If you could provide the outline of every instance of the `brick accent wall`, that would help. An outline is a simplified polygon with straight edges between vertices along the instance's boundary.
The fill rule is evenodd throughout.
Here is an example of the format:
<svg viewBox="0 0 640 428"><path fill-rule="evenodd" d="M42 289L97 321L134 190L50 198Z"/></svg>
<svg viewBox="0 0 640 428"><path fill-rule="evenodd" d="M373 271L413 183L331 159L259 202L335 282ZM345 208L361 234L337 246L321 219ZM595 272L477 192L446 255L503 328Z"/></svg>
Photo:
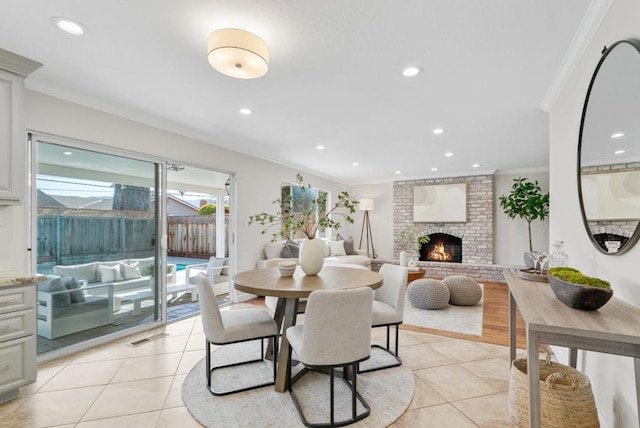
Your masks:
<svg viewBox="0 0 640 428"><path fill-rule="evenodd" d="M421 234L444 233L453 235L462 239L462 264L493 265L493 221L494 179L492 175L474 176L430 179L410 180L394 182L394 236L397 236L402 228L417 226ZM467 183L467 223L413 223L413 187L422 185L463 183ZM420 266L455 265L455 263L421 262ZM394 241L394 258L398 259L400 250ZM417 258L417 253L412 255Z"/></svg>

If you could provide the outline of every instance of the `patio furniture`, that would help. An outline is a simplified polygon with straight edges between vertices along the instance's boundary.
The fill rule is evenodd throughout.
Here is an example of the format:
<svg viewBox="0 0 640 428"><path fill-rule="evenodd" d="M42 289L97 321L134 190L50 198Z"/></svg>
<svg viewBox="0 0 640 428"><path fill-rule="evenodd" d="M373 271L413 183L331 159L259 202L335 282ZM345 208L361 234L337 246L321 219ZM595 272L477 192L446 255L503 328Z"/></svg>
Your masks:
<svg viewBox="0 0 640 428"><path fill-rule="evenodd" d="M355 289L337 290L320 290L312 292L308 298L304 324L291 327L286 330L286 336L290 345L287 366L288 389L301 419L305 426L318 427L323 426L344 426L366 418L370 412L369 406L357 391L357 380L358 364L370 357L370 335L373 291L368 287L360 287ZM291 356L292 350L296 353L297 359L309 369L329 369L330 383L330 423L310 423L306 418L292 387L291 372ZM334 371L341 366L343 381L351 388L351 419L335 421ZM356 398L366 410L358 415ZM350 382L348 378L349 373L353 376ZM321 397L311 397L316 400Z"/></svg>
<svg viewBox="0 0 640 428"><path fill-rule="evenodd" d="M403 320L408 268L390 264L383 264L379 271L383 278L383 285L375 291L374 296L372 314L372 328L381 327L386 327L386 348L376 344L370 346L382 349L394 357L395 362L387 365L370 368L365 370L361 370L361 373L374 371L392 367L396 367L402 364L402 362L398 355L399 327ZM395 325L395 352L390 351L390 327Z"/></svg>
<svg viewBox="0 0 640 428"><path fill-rule="evenodd" d="M113 323L113 284L96 284L77 289L66 289L63 284L60 289L47 286L54 282L62 284L61 278L55 277L39 283L37 295L37 327L38 335L49 339L53 339ZM76 296L75 300L71 300L72 295Z"/></svg>
<svg viewBox="0 0 640 428"><path fill-rule="evenodd" d="M450 293L449 289L442 281L434 279L425 279L414 280L407 288L407 298L412 305L418 308L432 310L441 309L449 305Z"/></svg>
<svg viewBox="0 0 640 428"><path fill-rule="evenodd" d="M442 281L448 288L450 293L449 303L453 305L464 306L475 306L482 298L482 289L478 283L474 279L460 275L445 277Z"/></svg>
<svg viewBox="0 0 640 428"><path fill-rule="evenodd" d="M200 305L201 315L206 341L206 369L207 385L210 392L215 395L226 395L275 384L276 373L278 326L265 310L258 308L239 309L221 312L218 306L217 300L213 290L213 286L204 274L200 273L197 277L197 286L200 297ZM274 381L221 392L215 391L212 382L212 375L215 370L262 361L264 357L264 338L272 339L274 344L273 373ZM248 361L238 362L211 368L211 344L220 345L249 341L260 340L261 348L260 358Z"/></svg>
<svg viewBox="0 0 640 428"><path fill-rule="evenodd" d="M197 275L200 273L204 273L214 287L214 291L216 295L227 294L229 291L228 283L229 283L229 258L214 257L210 257L209 261L205 263L187 265L185 268L185 280L186 284L191 284L195 285L197 282ZM197 289L194 289L194 293L192 293L192 301L198 301Z"/></svg>

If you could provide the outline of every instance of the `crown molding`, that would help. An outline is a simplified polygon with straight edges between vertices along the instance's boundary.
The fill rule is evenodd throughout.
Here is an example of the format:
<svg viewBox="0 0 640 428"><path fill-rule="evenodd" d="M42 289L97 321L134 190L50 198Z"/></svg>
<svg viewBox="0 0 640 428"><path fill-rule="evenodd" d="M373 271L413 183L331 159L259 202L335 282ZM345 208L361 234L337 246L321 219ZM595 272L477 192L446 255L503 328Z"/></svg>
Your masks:
<svg viewBox="0 0 640 428"><path fill-rule="evenodd" d="M11 52L0 48L0 68L26 78L31 73L43 65L43 64Z"/></svg>
<svg viewBox="0 0 640 428"><path fill-rule="evenodd" d="M574 37L561 64L554 77L539 107L547 113L551 111L555 102L562 91L581 58L611 6L615 0L592 0Z"/></svg>

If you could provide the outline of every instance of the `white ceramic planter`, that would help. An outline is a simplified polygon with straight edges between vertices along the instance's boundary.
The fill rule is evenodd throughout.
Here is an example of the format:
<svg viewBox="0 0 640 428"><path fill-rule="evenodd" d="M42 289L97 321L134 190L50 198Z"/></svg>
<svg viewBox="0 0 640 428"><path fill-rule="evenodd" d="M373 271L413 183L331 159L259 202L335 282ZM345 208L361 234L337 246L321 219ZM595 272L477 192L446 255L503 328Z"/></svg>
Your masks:
<svg viewBox="0 0 640 428"><path fill-rule="evenodd" d="M304 239L301 244L299 255L299 261L301 268L306 275L315 275L319 273L322 268L324 260L324 246L325 244L321 239L316 238L312 239Z"/></svg>

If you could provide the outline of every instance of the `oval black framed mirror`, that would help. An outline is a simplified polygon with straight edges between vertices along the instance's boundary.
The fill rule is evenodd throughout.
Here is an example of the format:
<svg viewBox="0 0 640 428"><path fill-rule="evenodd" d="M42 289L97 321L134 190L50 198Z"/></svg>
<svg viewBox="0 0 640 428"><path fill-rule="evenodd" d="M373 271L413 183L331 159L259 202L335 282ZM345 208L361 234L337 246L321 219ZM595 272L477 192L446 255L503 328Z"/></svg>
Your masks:
<svg viewBox="0 0 640 428"><path fill-rule="evenodd" d="M578 147L578 188L580 207L585 228L595 248L603 254L618 255L629 251L640 237L640 40L621 40L604 49L600 60L593 74L585 100L581 120Z"/></svg>

